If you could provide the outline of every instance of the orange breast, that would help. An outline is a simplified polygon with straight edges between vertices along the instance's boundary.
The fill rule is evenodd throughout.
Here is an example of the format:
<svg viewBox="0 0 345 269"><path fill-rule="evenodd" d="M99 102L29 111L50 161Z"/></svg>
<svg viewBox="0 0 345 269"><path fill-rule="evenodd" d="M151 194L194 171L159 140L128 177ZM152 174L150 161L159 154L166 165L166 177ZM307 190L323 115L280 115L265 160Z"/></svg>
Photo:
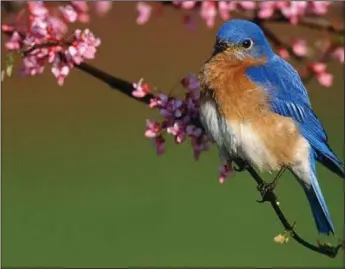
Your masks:
<svg viewBox="0 0 345 269"><path fill-rule="evenodd" d="M297 126L291 118L284 117L272 112L269 107L269 99L266 91L251 81L245 74L247 67L261 64L266 60L262 59L257 61L250 59L242 61L234 60L226 54L223 53L216 56L203 66L200 76L200 83L202 91L211 90L216 101L218 103L220 112L235 129L243 125L248 125L255 131L255 135L259 137L261 142L269 151L277 165L286 165L294 161L298 141L301 137L298 130Z"/></svg>

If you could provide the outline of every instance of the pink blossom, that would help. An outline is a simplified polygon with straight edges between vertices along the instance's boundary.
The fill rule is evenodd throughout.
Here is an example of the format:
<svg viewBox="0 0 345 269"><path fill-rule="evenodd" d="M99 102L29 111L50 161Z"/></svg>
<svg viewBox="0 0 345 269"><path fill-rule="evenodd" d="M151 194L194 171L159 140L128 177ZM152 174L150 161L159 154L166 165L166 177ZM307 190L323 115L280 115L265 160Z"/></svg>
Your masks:
<svg viewBox="0 0 345 269"><path fill-rule="evenodd" d="M147 128L145 132L145 136L149 138L153 138L158 136L161 131L161 125L157 122L152 121L148 120L146 122L146 128Z"/></svg>
<svg viewBox="0 0 345 269"><path fill-rule="evenodd" d="M61 19L57 17L51 16L50 15L47 19L48 24L52 31L55 35L58 40L59 40L67 33L68 29L68 28L65 22Z"/></svg>
<svg viewBox="0 0 345 269"><path fill-rule="evenodd" d="M222 20L228 20L230 15L229 12L240 8L246 10L253 10L258 7L258 16L262 19L266 19L272 17L276 11L277 12L289 20L291 24L296 24L301 17L310 14L322 15L326 13L331 1L256 1L200 1L201 6L200 11L200 15L208 27L213 27L215 19L218 13ZM184 9L191 9L197 6L196 5L197 1L173 1L173 4L177 7ZM191 17L184 15L183 22L189 27L191 27L190 23ZM149 19L145 17L144 23Z"/></svg>
<svg viewBox="0 0 345 269"><path fill-rule="evenodd" d="M253 1L239 1L239 3L243 9L244 8L246 10L252 10L256 8L256 5L257 3Z"/></svg>
<svg viewBox="0 0 345 269"><path fill-rule="evenodd" d="M308 5L307 1L292 1L288 3L290 4L281 8L281 11L284 16L290 19L290 23L295 24L298 22L298 19L302 14L303 16Z"/></svg>
<svg viewBox="0 0 345 269"><path fill-rule="evenodd" d="M95 37L90 30L76 30L70 40L63 41L62 39L67 31L67 23L75 22L78 15L87 11L87 4L84 2L73 2L69 5L57 7L55 11L48 10L44 2L40 1L31 1L27 3L29 15L27 20L23 20L27 23L25 30L16 31L16 27L25 28L22 24L15 23L14 26L2 25L2 31L8 31L12 34L5 46L9 50L14 50L23 49L27 54L23 58L21 72L24 75L36 75L42 73L46 64L52 63L52 73L57 79L59 85L62 85L65 78L69 73L74 64L79 64L87 59L92 59L95 57L96 49L100 44L100 39ZM66 45L66 43L71 43L71 45Z"/></svg>
<svg viewBox="0 0 345 269"><path fill-rule="evenodd" d="M100 39L95 37L92 32L88 29L86 29L83 31L76 29L74 35L74 42L68 48L66 52L66 56L68 60L72 60L75 64L79 64L85 60L83 59L92 59L95 57L96 49L100 44Z"/></svg>
<svg viewBox="0 0 345 269"><path fill-rule="evenodd" d="M43 73L44 69L44 61L41 59L40 59L34 55L29 55L25 57L24 57L22 61L21 71L22 75L30 75L32 76L37 75Z"/></svg>
<svg viewBox="0 0 345 269"><path fill-rule="evenodd" d="M194 7L196 3L196 1L182 1L181 4L182 8L186 9L190 9Z"/></svg>
<svg viewBox="0 0 345 269"><path fill-rule="evenodd" d="M59 8L63 16L66 20L67 22L71 23L76 21L78 16L78 14L75 9L72 5L69 5L65 6L60 6Z"/></svg>
<svg viewBox="0 0 345 269"><path fill-rule="evenodd" d="M327 13L328 8L331 3L330 1L311 1L310 4L312 12L318 15L325 15L323 14Z"/></svg>
<svg viewBox="0 0 345 269"><path fill-rule="evenodd" d="M105 15L108 11L109 12L112 7L112 1L98 1L94 2L94 3L96 10L97 14L103 16L101 15Z"/></svg>
<svg viewBox="0 0 345 269"><path fill-rule="evenodd" d="M180 121L175 121L173 125L168 127L167 128L167 133L171 134L171 135L175 136L175 139L176 143L180 144L181 143L185 140L186 134L184 128L185 130L183 123Z"/></svg>
<svg viewBox="0 0 345 269"><path fill-rule="evenodd" d="M320 73L324 73L326 69L326 65L323 63L318 62L314 63L311 63L309 66L312 71L318 74Z"/></svg>
<svg viewBox="0 0 345 269"><path fill-rule="evenodd" d="M162 155L164 153L165 149L165 140L163 136L158 136L153 139L155 148L156 148L156 151L157 155Z"/></svg>
<svg viewBox="0 0 345 269"><path fill-rule="evenodd" d="M150 102L149 107L152 108L156 108L154 107L160 108L166 106L166 104L167 104L169 100L168 101L169 97L167 95L163 94L158 94L155 98L151 99Z"/></svg>
<svg viewBox="0 0 345 269"><path fill-rule="evenodd" d="M89 8L86 1L71 1L71 3L79 12L86 13L89 11Z"/></svg>
<svg viewBox="0 0 345 269"><path fill-rule="evenodd" d="M70 46L69 46L65 53L67 59L72 61L76 64L78 64L82 63L83 59L82 55L79 52L77 48L77 45L72 45Z"/></svg>
<svg viewBox="0 0 345 269"><path fill-rule="evenodd" d="M201 4L201 9L200 14L202 18L206 21L206 25L211 28L212 27L214 26L215 18L217 14L216 3L212 1L202 1Z"/></svg>
<svg viewBox="0 0 345 269"><path fill-rule="evenodd" d="M27 50L33 48L39 40L34 36L32 35L27 35L22 38L24 38L23 41L23 45L25 50ZM32 55L32 52L31 53Z"/></svg>
<svg viewBox="0 0 345 269"><path fill-rule="evenodd" d="M312 63L309 65L309 69L316 74L316 77L318 81L322 86L329 87L332 85L333 81L333 75L327 72L326 70L326 66L324 63L316 62L317 63Z"/></svg>
<svg viewBox="0 0 345 269"><path fill-rule="evenodd" d="M26 4L28 4L28 8L31 15L35 17L46 17L48 14L49 13L47 7L46 9L45 5L43 1L31 1Z"/></svg>
<svg viewBox="0 0 345 269"><path fill-rule="evenodd" d="M149 19L151 15L152 9L152 7L148 4L144 2L138 2L137 5L137 10L139 14L136 20L137 24L141 25L146 23Z"/></svg>
<svg viewBox="0 0 345 269"><path fill-rule="evenodd" d="M339 62L344 63L344 47L338 47L333 51L332 56L338 60Z"/></svg>
<svg viewBox="0 0 345 269"><path fill-rule="evenodd" d="M144 85L143 82L143 78L141 78L138 83L133 83L133 86L134 90L132 91L132 95L138 98L142 98L147 95L150 91L149 85L145 83Z"/></svg>
<svg viewBox="0 0 345 269"><path fill-rule="evenodd" d="M69 73L71 69L71 66L70 66L66 63L59 58L61 57L56 57L53 62L51 72L52 70L53 75L57 78L58 85L61 86L63 85L64 81L64 80Z"/></svg>
<svg viewBox="0 0 345 269"><path fill-rule="evenodd" d="M78 16L78 20L83 23L88 23L90 21L90 17L88 13L79 13Z"/></svg>
<svg viewBox="0 0 345 269"><path fill-rule="evenodd" d="M322 73L318 73L317 76L316 75L318 81L322 86L329 87L333 84L333 75L329 73L325 72L320 72Z"/></svg>
<svg viewBox="0 0 345 269"><path fill-rule="evenodd" d="M195 160L198 160L200 156L201 152L208 150L208 143L209 141L206 135L204 135L198 138L194 137L191 137L191 143L193 148L193 152Z"/></svg>
<svg viewBox="0 0 345 269"><path fill-rule="evenodd" d="M82 31L78 29L76 30L75 31L75 37L77 42L80 42L88 44L88 45L93 47L97 47L99 46L101 42L99 38L96 38L92 32L88 29L86 29L83 31Z"/></svg>
<svg viewBox="0 0 345 269"><path fill-rule="evenodd" d="M301 57L306 56L306 55L308 51L307 45L305 40L299 39L294 39L292 43L292 49L293 51L296 55Z"/></svg>
<svg viewBox="0 0 345 269"><path fill-rule="evenodd" d="M5 47L9 50L19 50L21 45L20 46L22 39L18 33L19 32L13 32L10 39L5 43Z"/></svg>
<svg viewBox="0 0 345 269"><path fill-rule="evenodd" d="M5 24L2 24L1 27L2 32L9 33L11 33L15 31L15 28L13 26Z"/></svg>
<svg viewBox="0 0 345 269"><path fill-rule="evenodd" d="M185 87L187 92L183 100L171 97L161 93L151 99L149 107L158 109L165 120L161 123L160 138L165 130L167 134L174 136L176 143L181 144L189 138L193 149L194 157L197 160L202 152L208 149L209 140L202 130L194 125L193 122L198 117L197 102L200 97L199 90L199 86L196 75L190 72L186 77L181 80L182 85ZM152 131L152 125L150 125L150 129L149 135L153 136ZM161 144L155 140L155 141L156 146Z"/></svg>
<svg viewBox="0 0 345 269"><path fill-rule="evenodd" d="M31 23L31 33L39 38L43 38L47 36L48 34L48 23L46 19L41 17L34 17Z"/></svg>
<svg viewBox="0 0 345 269"><path fill-rule="evenodd" d="M88 15L89 9L88 5L86 1L71 1L71 4L74 8L77 13L77 20L78 20L83 23L85 23L89 22L90 18L89 13Z"/></svg>
<svg viewBox="0 0 345 269"><path fill-rule="evenodd" d="M229 11L230 11L229 8L229 2L225 1L219 1L218 4L218 8L219 14L221 18L221 19L226 20L228 20L230 16Z"/></svg>
<svg viewBox="0 0 345 269"><path fill-rule="evenodd" d="M183 127L179 121L176 121L172 126L168 127L167 128L167 133L171 134L175 136L180 132L183 131Z"/></svg>
<svg viewBox="0 0 345 269"><path fill-rule="evenodd" d="M265 2L260 2L258 3L259 7L259 12L258 14L259 18L264 19L269 18L274 14L275 8L275 2L271 1L263 1Z"/></svg>
<svg viewBox="0 0 345 269"><path fill-rule="evenodd" d="M180 1L172 1L175 6L179 6L184 9L190 9L194 8L197 2L198 1L184 1L178 0Z"/></svg>
<svg viewBox="0 0 345 269"><path fill-rule="evenodd" d="M231 177L233 173L233 169L231 164L225 163L227 164L224 164L219 167L219 171L220 173L218 178L218 182L221 184L223 184L227 178Z"/></svg>
<svg viewBox="0 0 345 269"><path fill-rule="evenodd" d="M278 51L278 53L282 58L286 60L289 59L290 55L288 50L285 48L280 48Z"/></svg>
<svg viewBox="0 0 345 269"><path fill-rule="evenodd" d="M227 6L229 11L238 11L238 1L225 1L223 2L227 2Z"/></svg>

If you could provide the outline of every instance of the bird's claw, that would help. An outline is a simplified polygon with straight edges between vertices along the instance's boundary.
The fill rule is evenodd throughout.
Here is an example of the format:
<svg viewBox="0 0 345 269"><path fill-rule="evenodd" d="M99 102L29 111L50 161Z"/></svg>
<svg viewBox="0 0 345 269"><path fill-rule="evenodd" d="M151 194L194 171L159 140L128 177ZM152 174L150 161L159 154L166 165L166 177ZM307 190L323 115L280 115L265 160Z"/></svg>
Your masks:
<svg viewBox="0 0 345 269"><path fill-rule="evenodd" d="M274 182L270 183L264 182L257 186L257 188L260 193L262 197L262 199L261 200L257 200L258 203L263 203L267 201L270 201L270 196L275 188L277 184Z"/></svg>
<svg viewBox="0 0 345 269"><path fill-rule="evenodd" d="M236 161L236 162L233 166L233 170L237 172L242 172L244 171L249 167L245 162L241 161Z"/></svg>

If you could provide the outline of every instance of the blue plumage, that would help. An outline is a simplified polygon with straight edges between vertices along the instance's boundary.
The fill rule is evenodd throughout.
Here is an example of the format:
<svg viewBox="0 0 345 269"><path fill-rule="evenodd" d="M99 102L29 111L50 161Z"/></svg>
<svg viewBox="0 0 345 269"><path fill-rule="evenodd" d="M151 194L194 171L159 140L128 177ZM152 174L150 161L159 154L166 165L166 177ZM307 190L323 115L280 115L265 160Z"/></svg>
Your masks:
<svg viewBox="0 0 345 269"><path fill-rule="evenodd" d="M249 78L268 91L272 111L280 115L293 118L299 126L301 134L307 139L311 147L310 158L309 162L311 167L311 172L310 177L311 187L301 184L307 196L319 232L325 234L334 233L334 227L319 185L316 176L315 163L315 159L319 161L333 171L344 178L343 165L331 150L327 142L327 136L325 131L312 109L308 95L306 90L302 83L298 74L291 65L276 55L268 59L267 63L261 66L249 68L247 71Z"/></svg>
<svg viewBox="0 0 345 269"><path fill-rule="evenodd" d="M313 111L307 92L296 70L287 62L273 52L261 29L255 24L249 21L241 20L232 20L224 24L217 33L217 42L225 42L236 48L241 48L241 55L259 59L267 59L266 63L261 65L248 68L246 72L249 79L266 90L269 97L269 103L273 112L283 116L292 118L297 124L301 134L309 143L310 147L309 162L308 175L304 175L304 178L298 178L306 194L311 207L318 231L325 234L334 233L334 229L330 215L323 197L316 177L315 160L318 161L330 170L345 179L344 169L344 165L329 147L326 133L321 123Z"/></svg>
<svg viewBox="0 0 345 269"><path fill-rule="evenodd" d="M308 200L312 210L313 215L318 231L323 234L329 234L331 231L334 235L334 228L329 211L328 212L327 206L322 194L316 175L315 161L315 157L316 157L315 153L312 149L310 153L311 182L311 186L307 186L301 182L300 182L303 189L306 194Z"/></svg>
<svg viewBox="0 0 345 269"><path fill-rule="evenodd" d="M316 155L316 159L333 172L343 178L345 177L344 170L344 166L337 156L333 153L328 144L328 137L321 123L313 111L307 92L301 80L299 75L291 65L275 54L263 65L256 67L252 67L247 70L247 74L250 79L268 91L272 111L280 115L293 118L299 125L301 134L306 138L314 150Z"/></svg>

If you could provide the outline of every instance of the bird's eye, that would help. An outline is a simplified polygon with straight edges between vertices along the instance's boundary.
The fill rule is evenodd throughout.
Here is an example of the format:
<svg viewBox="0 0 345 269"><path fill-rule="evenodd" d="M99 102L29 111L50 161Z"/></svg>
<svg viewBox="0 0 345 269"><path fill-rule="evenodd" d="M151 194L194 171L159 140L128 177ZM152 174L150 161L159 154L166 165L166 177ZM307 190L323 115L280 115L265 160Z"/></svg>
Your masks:
<svg viewBox="0 0 345 269"><path fill-rule="evenodd" d="M253 43L253 41L249 39L247 39L243 41L242 44L243 48L246 49L250 49L252 47Z"/></svg>

